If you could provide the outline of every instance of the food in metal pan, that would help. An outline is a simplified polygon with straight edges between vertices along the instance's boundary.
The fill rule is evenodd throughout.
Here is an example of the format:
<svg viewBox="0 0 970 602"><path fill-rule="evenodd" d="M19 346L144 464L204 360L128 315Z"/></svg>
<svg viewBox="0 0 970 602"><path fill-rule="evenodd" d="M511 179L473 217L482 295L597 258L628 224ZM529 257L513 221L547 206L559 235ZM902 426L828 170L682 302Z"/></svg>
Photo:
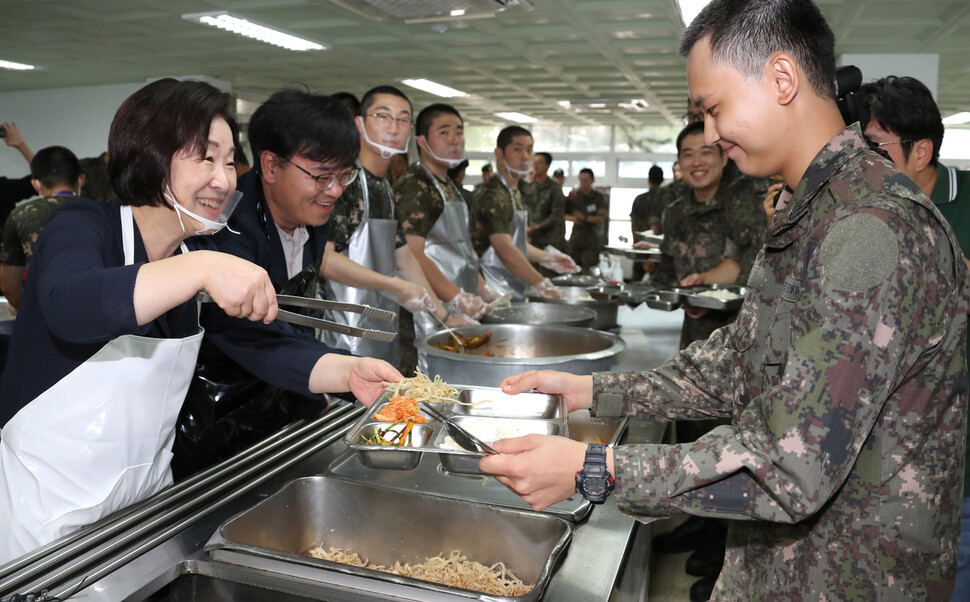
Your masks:
<svg viewBox="0 0 970 602"><path fill-rule="evenodd" d="M410 447L412 446L412 431L416 420L398 420L386 428L376 430L371 436L361 436L361 443L367 445Z"/></svg>
<svg viewBox="0 0 970 602"><path fill-rule="evenodd" d="M479 439L486 442L492 442L504 439L519 437L531 434L545 434L545 426L531 421L492 420L485 418L477 418L473 420L466 420L461 423L462 427ZM440 447L445 449L464 450L451 437L447 437L441 442Z"/></svg>
<svg viewBox="0 0 970 602"><path fill-rule="evenodd" d="M308 551L311 557L351 565L460 588L494 595L511 596L526 594L533 589L533 585L526 585L500 562L489 566L468 559L458 551L452 551L448 557L439 556L426 559L423 563L414 565L396 562L390 567L372 564L355 553L331 547L326 551L322 545Z"/></svg>
<svg viewBox="0 0 970 602"><path fill-rule="evenodd" d="M442 380L437 374L432 381L417 368L416 376L403 379L396 383L384 382L393 397L403 396L418 402L438 403L443 402L452 403L458 400L458 391Z"/></svg>
<svg viewBox="0 0 970 602"><path fill-rule="evenodd" d="M491 330L483 335L467 336L460 333L453 333L454 338L448 339L449 343L441 343L434 345L437 348L446 351L460 353L470 350L479 348L487 344L490 341L492 334ZM458 341L453 340L458 338Z"/></svg>
<svg viewBox="0 0 970 602"><path fill-rule="evenodd" d="M418 409L418 401L404 396L398 396L390 399L389 403L373 416L374 419L383 422L391 422L396 423L404 421L412 421L416 423L426 423L427 419L421 415Z"/></svg>
<svg viewBox="0 0 970 602"><path fill-rule="evenodd" d="M696 293L697 296L709 297L724 300L734 300L742 298L740 295L730 291L721 289L714 289Z"/></svg>

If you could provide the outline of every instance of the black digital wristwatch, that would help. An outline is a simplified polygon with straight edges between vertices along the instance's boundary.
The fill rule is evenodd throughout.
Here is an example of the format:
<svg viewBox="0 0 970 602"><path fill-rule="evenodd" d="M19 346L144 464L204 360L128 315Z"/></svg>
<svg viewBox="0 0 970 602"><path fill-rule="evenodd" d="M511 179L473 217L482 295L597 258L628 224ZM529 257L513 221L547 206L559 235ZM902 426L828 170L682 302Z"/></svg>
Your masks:
<svg viewBox="0 0 970 602"><path fill-rule="evenodd" d="M613 490L615 485L614 478L607 469L606 445L600 444L590 444L587 450L583 469L576 474L576 491L592 503L597 504L603 503Z"/></svg>

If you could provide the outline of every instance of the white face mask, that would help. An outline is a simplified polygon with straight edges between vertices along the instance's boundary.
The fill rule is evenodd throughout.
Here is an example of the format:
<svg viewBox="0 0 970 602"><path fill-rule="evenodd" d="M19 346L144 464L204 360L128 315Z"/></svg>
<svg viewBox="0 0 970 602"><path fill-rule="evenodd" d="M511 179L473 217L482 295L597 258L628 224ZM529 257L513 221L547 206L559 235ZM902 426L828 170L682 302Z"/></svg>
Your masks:
<svg viewBox="0 0 970 602"><path fill-rule="evenodd" d="M431 150L430 146L425 139L424 151L428 153L435 160L446 164L449 168L453 168L457 166L465 160L464 157L456 158L458 159L443 158L438 156Z"/></svg>
<svg viewBox="0 0 970 602"><path fill-rule="evenodd" d="M405 140L405 145L403 149L398 149L371 141L367 133L366 127L362 125L361 128L363 139L370 145L380 152L380 156L384 159L390 159L393 155L407 153L410 136Z"/></svg>
<svg viewBox="0 0 970 602"><path fill-rule="evenodd" d="M520 178L527 178L531 173L531 167L523 170L518 170L511 167L506 160L505 161L504 152L502 159L505 164L506 168L510 173L514 174Z"/></svg>
<svg viewBox="0 0 970 602"><path fill-rule="evenodd" d="M231 192L229 197L222 209L220 213L217 221L210 220L194 213L185 208L175 199L170 187L166 186L167 190L163 192L164 197L172 202L176 211L183 234L186 230L182 218L183 213L189 217L201 223L205 227L201 230L195 231L195 235L214 234L227 227L228 220L243 195L241 191L235 190ZM229 231L239 235L239 233L229 228Z"/></svg>

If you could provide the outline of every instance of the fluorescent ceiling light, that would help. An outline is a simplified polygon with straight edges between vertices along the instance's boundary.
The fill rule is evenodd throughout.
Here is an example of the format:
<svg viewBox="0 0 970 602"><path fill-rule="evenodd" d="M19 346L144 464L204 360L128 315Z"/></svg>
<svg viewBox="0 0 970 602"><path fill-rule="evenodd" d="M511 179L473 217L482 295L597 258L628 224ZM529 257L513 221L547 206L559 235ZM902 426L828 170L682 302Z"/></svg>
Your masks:
<svg viewBox="0 0 970 602"><path fill-rule="evenodd" d="M402 79L401 83L420 90L442 97L463 97L469 94L426 79L418 78L420 79Z"/></svg>
<svg viewBox="0 0 970 602"><path fill-rule="evenodd" d="M676 0L676 3L680 12L681 18L685 27L691 23L697 15L711 0Z"/></svg>
<svg viewBox="0 0 970 602"><path fill-rule="evenodd" d="M37 68L32 65L26 64L3 60L0 60L0 68L11 70L19 70L23 71L28 70L33 70Z"/></svg>
<svg viewBox="0 0 970 602"><path fill-rule="evenodd" d="M450 16L455 17L462 16L467 12L463 9L456 9L450 11Z"/></svg>
<svg viewBox="0 0 970 602"><path fill-rule="evenodd" d="M942 123L946 125L956 125L965 124L970 122L970 112L961 112L954 114L947 117L942 120Z"/></svg>
<svg viewBox="0 0 970 602"><path fill-rule="evenodd" d="M217 12L184 14L181 18L229 31L253 39L276 46L295 51L320 50L328 49L323 45L309 41L278 30L272 29L240 17L234 16L224 11Z"/></svg>
<svg viewBox="0 0 970 602"><path fill-rule="evenodd" d="M500 112L494 114L497 116L510 121L514 121L520 123L534 123L538 122L538 119L518 112Z"/></svg>

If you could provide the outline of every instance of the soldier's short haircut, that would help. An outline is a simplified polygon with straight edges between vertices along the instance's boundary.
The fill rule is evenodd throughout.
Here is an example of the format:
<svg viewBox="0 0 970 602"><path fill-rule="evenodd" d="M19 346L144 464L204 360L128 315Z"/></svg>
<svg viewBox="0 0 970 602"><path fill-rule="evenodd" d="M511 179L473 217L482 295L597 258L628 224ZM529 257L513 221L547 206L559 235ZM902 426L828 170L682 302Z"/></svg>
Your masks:
<svg viewBox="0 0 970 602"><path fill-rule="evenodd" d="M686 57L695 44L705 38L709 39L713 60L727 64L749 79L761 78L765 65L773 54L783 52L791 55L806 74L809 82L818 96L835 99L835 36L816 5L810 0L714 0L703 9L687 28L680 43L679 52Z"/></svg>
<svg viewBox="0 0 970 602"><path fill-rule="evenodd" d="M692 122L685 126L678 135L676 142L677 153L679 156L684 139L688 136L700 133L700 135L704 133L704 122ZM718 144L713 146L717 146L718 150L723 154L723 150Z"/></svg>
<svg viewBox="0 0 970 602"><path fill-rule="evenodd" d="M35 154L30 163L31 173L31 178L38 181L44 188L51 189L60 186L76 187L82 172L80 162L73 152L63 146L52 146L40 150Z"/></svg>
<svg viewBox="0 0 970 602"><path fill-rule="evenodd" d="M455 115L463 124L463 120L457 109L450 105L442 103L436 103L426 107L420 111L416 120L415 133L418 136L427 136L432 126L433 121L439 116L443 114L448 114Z"/></svg>
<svg viewBox="0 0 970 602"><path fill-rule="evenodd" d="M579 175L586 174L587 174L594 180L595 180L595 176L593 171L589 168L583 168L579 171Z"/></svg>
<svg viewBox="0 0 970 602"><path fill-rule="evenodd" d="M364 117L376 101L375 97L380 94L392 95L400 98L406 101L409 106L409 110L413 112L413 106L410 100L402 91L395 87L390 85L380 85L369 90L365 93L360 102L360 106L357 115Z"/></svg>
<svg viewBox="0 0 970 602"><path fill-rule="evenodd" d="M655 184L659 184L663 182L664 177L662 168L654 164L648 171L648 181Z"/></svg>
<svg viewBox="0 0 970 602"><path fill-rule="evenodd" d="M507 146L513 142L514 138L524 136L533 137L530 131L520 126L513 125L503 128L498 134L496 142L496 147L504 151Z"/></svg>
<svg viewBox="0 0 970 602"><path fill-rule="evenodd" d="M945 130L940 111L929 90L923 83L912 77L889 76L870 83L864 84L857 94L862 108L860 118L862 128L865 129L870 121L875 121L882 128L899 136L903 140L900 144L904 159L908 159L912 150L914 140L929 139L934 144L930 165L937 166Z"/></svg>
<svg viewBox="0 0 970 602"><path fill-rule="evenodd" d="M270 151L286 161L297 155L302 156L313 162L333 164L338 167L348 167L354 165L360 150L360 138L350 110L339 100L334 97L310 93L293 89L285 89L275 93L260 106L251 117L248 129L254 167L259 171L262 151Z"/></svg>
<svg viewBox="0 0 970 602"><path fill-rule="evenodd" d="M166 206L163 190L170 177L170 164L177 153L185 151L204 159L208 144L210 125L217 116L223 118L230 127L234 146L238 145L238 127L233 112L232 96L205 82L164 78L148 84L128 97L118 109L110 126L108 140L108 171L112 186L122 204L137 206Z"/></svg>
<svg viewBox="0 0 970 602"><path fill-rule="evenodd" d="M539 157L543 157L547 165L551 165L553 159L551 154L547 152L538 152L533 154L535 155L533 156Z"/></svg>

